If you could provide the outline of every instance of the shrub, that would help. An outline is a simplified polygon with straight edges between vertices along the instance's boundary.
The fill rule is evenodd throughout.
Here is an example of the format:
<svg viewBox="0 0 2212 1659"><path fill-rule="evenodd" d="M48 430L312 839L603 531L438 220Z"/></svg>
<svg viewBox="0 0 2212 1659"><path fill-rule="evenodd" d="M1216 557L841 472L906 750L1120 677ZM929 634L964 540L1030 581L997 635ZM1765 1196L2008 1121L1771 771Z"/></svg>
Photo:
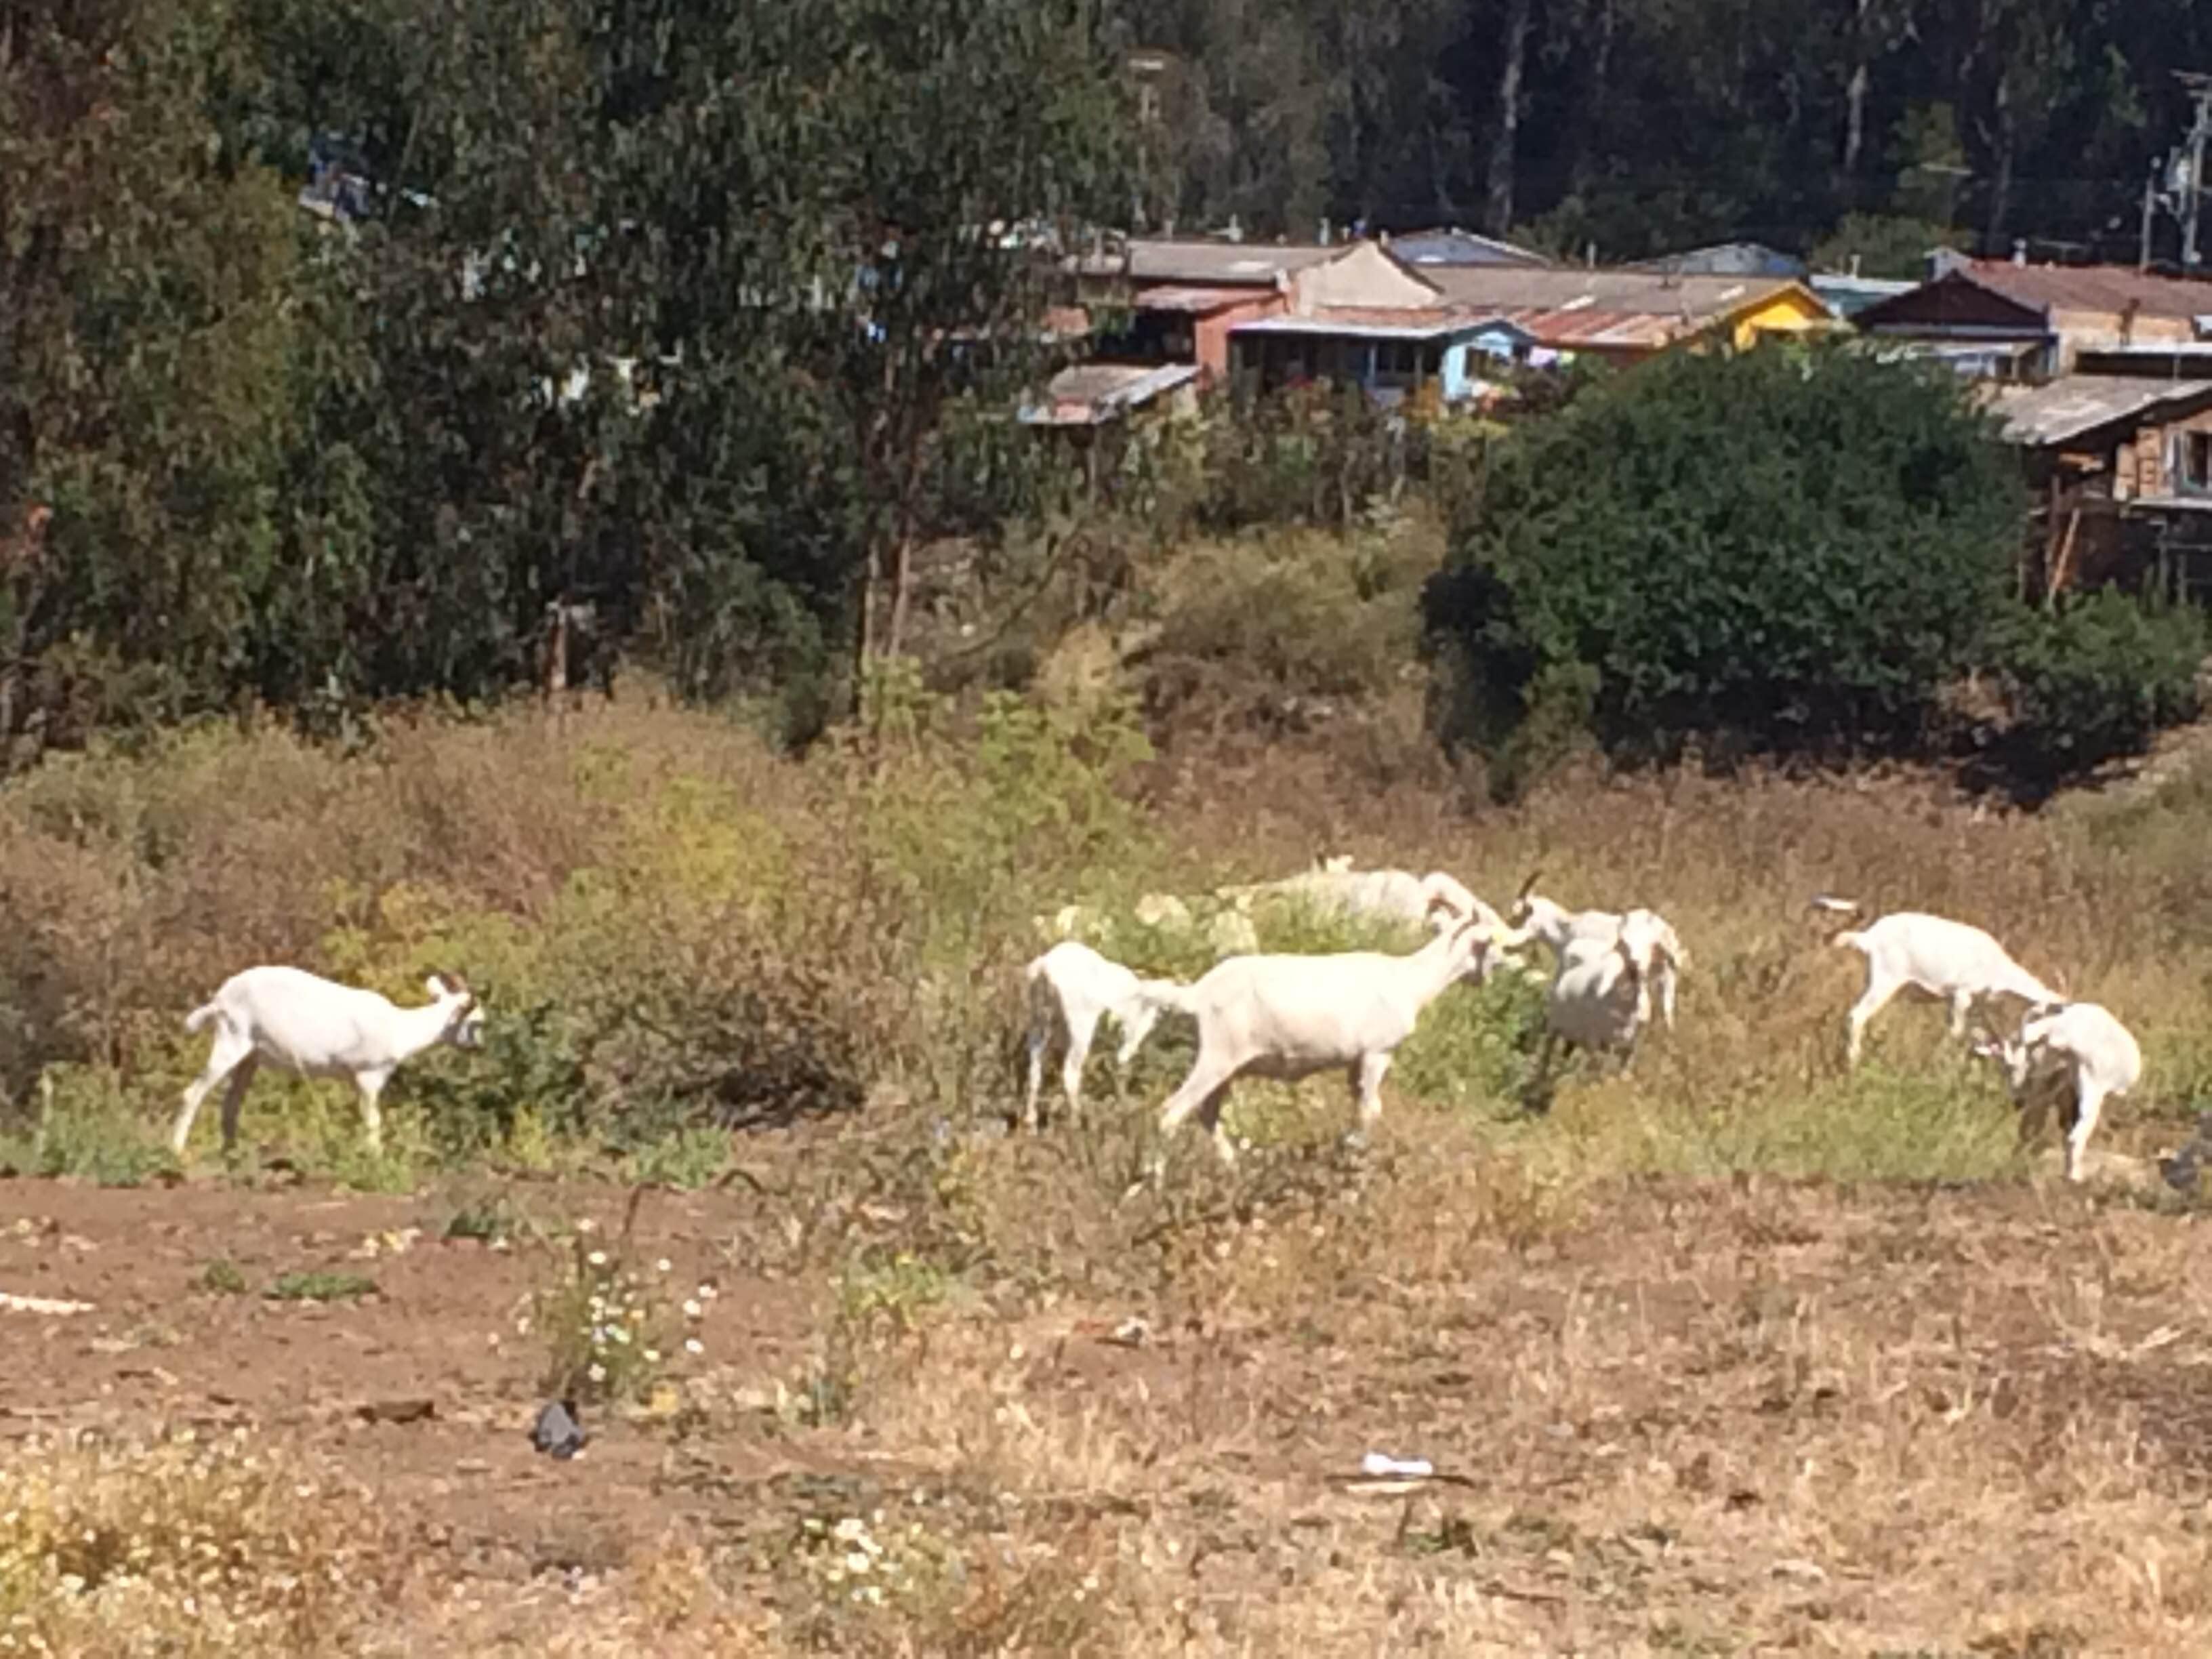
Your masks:
<svg viewBox="0 0 2212 1659"><path fill-rule="evenodd" d="M2002 623L1992 655L2006 688L2011 726L2002 749L2008 769L2027 782L2046 786L2114 757L2142 751L2160 728L2191 718L2198 709L2196 676L2206 649L2205 624L2196 611L2155 607L2117 592L2106 591L2067 601L2051 616L2015 606Z"/></svg>
<svg viewBox="0 0 2212 1659"><path fill-rule="evenodd" d="M1524 427L1495 448L1480 521L1462 534L1428 594L1428 621L1458 680L1449 719L1455 735L1496 746L1527 721L1582 710L1601 743L1624 758L1671 754L1700 734L1778 751L1915 744L1944 684L1973 661L2009 568L2023 499L2008 460L1955 382L1839 348L1765 345L1745 353L1674 354L1592 387L1557 416Z"/></svg>

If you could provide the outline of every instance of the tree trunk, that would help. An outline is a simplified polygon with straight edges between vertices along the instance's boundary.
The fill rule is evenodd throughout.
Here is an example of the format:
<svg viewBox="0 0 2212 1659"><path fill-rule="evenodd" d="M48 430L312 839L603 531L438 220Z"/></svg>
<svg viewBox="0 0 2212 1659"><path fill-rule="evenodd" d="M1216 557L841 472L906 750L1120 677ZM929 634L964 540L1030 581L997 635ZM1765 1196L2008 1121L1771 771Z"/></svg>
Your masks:
<svg viewBox="0 0 2212 1659"><path fill-rule="evenodd" d="M1863 54L1855 64L1846 88L1847 109L1846 125L1840 168L1847 180L1856 175L1859 160L1863 150L1865 110L1870 86L1870 69Z"/></svg>
<svg viewBox="0 0 2212 1659"><path fill-rule="evenodd" d="M2009 251L2004 240L2008 218L2009 198L2016 145L2016 132L2007 90L2001 82L1997 93L1995 126L1996 167L1988 208L1985 255L1994 258L2008 257Z"/></svg>
<svg viewBox="0 0 2212 1659"><path fill-rule="evenodd" d="M1577 192L1586 190L1592 181L1591 160L1601 150L1610 94L1610 63L1616 30L1617 11L1613 0L1600 0L1596 17L1595 40L1590 57L1583 110L1575 129L1573 186Z"/></svg>
<svg viewBox="0 0 2212 1659"><path fill-rule="evenodd" d="M1504 236L1510 231L1514 210L1517 137L1528 33L1531 20L1532 0L1512 0L1506 23L1499 82L1498 121L1487 166L1486 229L1492 235Z"/></svg>

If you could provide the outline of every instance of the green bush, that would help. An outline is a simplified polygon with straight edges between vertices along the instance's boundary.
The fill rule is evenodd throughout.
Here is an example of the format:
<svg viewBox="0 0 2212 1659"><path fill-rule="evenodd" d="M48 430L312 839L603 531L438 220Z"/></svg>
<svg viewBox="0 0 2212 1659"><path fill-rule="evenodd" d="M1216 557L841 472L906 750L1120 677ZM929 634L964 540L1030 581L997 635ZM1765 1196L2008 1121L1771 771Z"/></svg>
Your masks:
<svg viewBox="0 0 2212 1659"><path fill-rule="evenodd" d="M2154 606L2116 592L2107 591L2065 602L2051 615L2016 607L2002 623L1992 655L2005 686L2011 725L2002 748L2008 769L2026 782L2050 784L2119 756L2141 752L2160 728L2192 718L2199 706L2195 677L2207 647L2202 615L2191 610Z"/></svg>
<svg viewBox="0 0 2212 1659"><path fill-rule="evenodd" d="M1975 659L2002 595L2021 523L2022 494L2010 461L1955 381L1836 347L1766 344L1747 352L1676 353L1594 385L1557 416L1526 425L1494 448L1480 520L1463 531L1427 595L1428 623L1455 682L1447 719L1455 737L1498 748L1526 723L1579 719L1619 757L1669 756L1695 737L1775 751L1911 748L1923 737L1942 690Z"/></svg>

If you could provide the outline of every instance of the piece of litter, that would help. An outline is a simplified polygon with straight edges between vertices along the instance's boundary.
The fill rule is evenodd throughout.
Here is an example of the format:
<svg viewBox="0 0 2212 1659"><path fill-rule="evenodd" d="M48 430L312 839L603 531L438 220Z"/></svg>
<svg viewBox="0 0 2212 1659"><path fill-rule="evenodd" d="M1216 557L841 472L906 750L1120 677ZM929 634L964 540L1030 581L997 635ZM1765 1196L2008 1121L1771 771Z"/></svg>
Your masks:
<svg viewBox="0 0 2212 1659"><path fill-rule="evenodd" d="M71 1315L94 1311L94 1304L73 1300L24 1296L0 1291L0 1310L35 1314L57 1315Z"/></svg>
<svg viewBox="0 0 2212 1659"><path fill-rule="evenodd" d="M1425 1459L1401 1459L1371 1450L1362 1458L1361 1473L1371 1477L1396 1476L1408 1478L1425 1478L1434 1475L1435 1470L1432 1462Z"/></svg>
<svg viewBox="0 0 2212 1659"><path fill-rule="evenodd" d="M576 1417L572 1406L563 1401L545 1403L535 1421L531 1437L534 1447L541 1452L549 1453L557 1460L565 1461L575 1455L588 1438Z"/></svg>

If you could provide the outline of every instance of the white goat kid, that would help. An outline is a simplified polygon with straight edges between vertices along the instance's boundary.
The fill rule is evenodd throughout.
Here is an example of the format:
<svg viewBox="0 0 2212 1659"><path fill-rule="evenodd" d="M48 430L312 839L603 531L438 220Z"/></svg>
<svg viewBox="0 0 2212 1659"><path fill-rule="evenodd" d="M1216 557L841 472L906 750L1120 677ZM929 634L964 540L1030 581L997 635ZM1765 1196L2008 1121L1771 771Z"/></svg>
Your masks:
<svg viewBox="0 0 2212 1659"><path fill-rule="evenodd" d="M2026 1142L2048 1111L2053 1092L2063 1089L2068 1100L2063 1115L2065 1178L2071 1182L2081 1180L2083 1153L2106 1100L2130 1093L2141 1080L2142 1057L2136 1040L2123 1024L2100 1004L2076 1002L2032 1010L2017 1034L2005 1038L1985 1036L1974 1043L1974 1053L1999 1062L2021 1113L2020 1136Z"/></svg>
<svg viewBox="0 0 2212 1659"><path fill-rule="evenodd" d="M1122 1036L1115 1067L1125 1070L1164 1008L1174 1006L1174 994L1183 988L1175 982L1145 979L1079 941L1063 941L1031 961L1024 970L1030 1018L1026 1038L1028 1072L1023 1121L1036 1127L1045 1053L1056 1034L1066 1041L1061 1079L1071 1116L1080 1122L1082 1078L1101 1018L1112 1017Z"/></svg>
<svg viewBox="0 0 2212 1659"><path fill-rule="evenodd" d="M1361 1127L1371 1125L1381 1113L1380 1085L1398 1047L1411 1035L1424 1009L1455 981L1480 975L1494 938L1480 922L1466 921L1445 927L1419 950L1408 955L1360 951L1320 955L1250 955L1224 960L1178 995L1177 1003L1199 1022L1199 1052L1190 1073L1162 1107L1160 1126L1165 1136L1197 1112L1225 1163L1235 1159L1220 1115L1230 1086L1242 1075L1292 1081L1332 1068L1344 1068L1357 1102Z"/></svg>
<svg viewBox="0 0 2212 1659"><path fill-rule="evenodd" d="M1645 964L1648 976L1640 981L1644 996L1638 1009L1639 1024L1650 1018L1650 991L1656 990L1660 1016L1669 1031L1674 1028L1680 975L1691 966L1689 956L1674 929L1655 912L1644 908L1625 913L1595 909L1571 911L1534 890L1540 872L1531 872L1516 897L1510 921L1515 931L1550 946L1561 972L1571 948L1579 944L1596 947L1595 955L1585 951L1585 962L1601 959L1605 947L1619 937L1630 914L1647 919L1638 925L1652 943L1652 959Z"/></svg>
<svg viewBox="0 0 2212 1659"><path fill-rule="evenodd" d="M185 1092L170 1139L179 1156L185 1151L198 1110L207 1094L227 1077L230 1080L220 1113L224 1150L234 1146L241 1100L262 1060L310 1078L349 1078L358 1091L366 1145L373 1153L381 1147L380 1094L397 1067L412 1056L441 1042L467 1050L481 1046L483 1018L478 1000L457 974L433 974L425 983L433 1000L423 1006L402 1009L375 992L345 986L289 966L258 966L235 974L184 1022L188 1032L215 1025L214 1042L205 1068Z"/></svg>
<svg viewBox="0 0 2212 1659"><path fill-rule="evenodd" d="M1909 989L1949 1004L1949 1035L1955 1039L1966 1036L1967 1018L1978 1000L2006 994L2033 1005L2063 1005L2067 1000L2016 962L1994 937L1977 927L1926 913L1896 911L1864 927L1838 932L1829 943L1858 951L1867 960L1866 988L1848 1014L1847 1064L1855 1066L1861 1057L1866 1025L1901 991ZM1854 902L1823 896L1813 900L1814 908L1836 914L1855 914L1861 908Z"/></svg>

